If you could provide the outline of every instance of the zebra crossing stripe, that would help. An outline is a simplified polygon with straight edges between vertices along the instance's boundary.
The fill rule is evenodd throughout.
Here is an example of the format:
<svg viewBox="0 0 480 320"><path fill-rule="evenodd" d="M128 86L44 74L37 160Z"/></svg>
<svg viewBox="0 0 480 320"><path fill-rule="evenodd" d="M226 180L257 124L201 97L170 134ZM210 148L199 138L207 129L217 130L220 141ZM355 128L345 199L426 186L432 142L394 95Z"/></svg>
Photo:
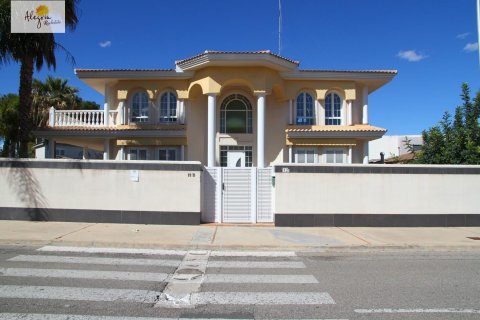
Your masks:
<svg viewBox="0 0 480 320"><path fill-rule="evenodd" d="M151 249L129 248L116 248L94 247L81 247L59 246L45 246L38 249L36 251L47 252L64 252L87 253L98 253L121 254L128 254L151 255L175 255L182 256L188 252L184 250L173 250Z"/></svg>
<svg viewBox="0 0 480 320"><path fill-rule="evenodd" d="M219 257L296 257L296 253L292 251L211 251L210 256Z"/></svg>
<svg viewBox="0 0 480 320"><path fill-rule="evenodd" d="M106 302L126 302L155 303L162 293L146 290L115 289L97 288L34 286L0 285L0 298L31 299L43 299L62 300L83 301ZM335 304L333 298L327 292L201 292L197 293L192 293L191 298L192 305L304 305Z"/></svg>
<svg viewBox="0 0 480 320"><path fill-rule="evenodd" d="M7 260L10 261L26 262L49 263L81 264L119 265L132 265L153 266L172 267L176 267L180 264L180 260L151 259L122 258L87 257L69 256L58 256L36 255L20 255Z"/></svg>
<svg viewBox="0 0 480 320"><path fill-rule="evenodd" d="M400 308L402 309L396 309L386 308L384 309L355 309L354 312L362 314L368 314L391 313L455 313L476 314L480 314L480 309L469 309L447 308L428 308L426 309L422 308L406 309Z"/></svg>
<svg viewBox="0 0 480 320"><path fill-rule="evenodd" d="M109 271L76 270L68 269L45 269L23 268L0 268L0 276L21 277L57 278L84 279L112 280L127 281L142 281L163 282L168 279L169 275L165 273L133 272Z"/></svg>
<svg viewBox="0 0 480 320"><path fill-rule="evenodd" d="M73 300L74 301L115 302L127 302L154 303L160 294L154 291L144 290L118 289L96 288L68 287L34 286L8 285L0 285L0 298L33 299Z"/></svg>
<svg viewBox="0 0 480 320"><path fill-rule="evenodd" d="M237 284L242 283L248 283L271 284L314 284L318 283L317 279L312 275L259 275L251 274L253 275L235 274L206 274L203 283L233 283Z"/></svg>
<svg viewBox="0 0 480 320"><path fill-rule="evenodd" d="M192 304L199 305L307 305L330 304L335 304L335 302L331 296L326 292L200 292L198 293L193 293L191 298Z"/></svg>
<svg viewBox="0 0 480 320"><path fill-rule="evenodd" d="M186 254L187 250L173 250L151 249L129 248L118 248L96 247L82 247L60 246L45 246L38 249L36 251L47 252L64 252L87 253L96 253L119 254L128 254L151 255L175 255L182 256ZM220 257L297 257L296 253L292 251L211 251L209 256Z"/></svg>
<svg viewBox="0 0 480 320"><path fill-rule="evenodd" d="M268 268L277 269L286 268L291 269L306 268L303 262L299 261L208 261L208 268L240 268L244 269L259 268Z"/></svg>
<svg viewBox="0 0 480 320"><path fill-rule="evenodd" d="M61 314L37 314L15 313L0 313L0 318L4 320L189 320L193 319L198 320L230 320L226 318L187 318L183 317L177 318L140 317L106 316L77 315ZM253 320L251 319L243 319L235 318L235 320ZM347 320L345 319L329 319L332 320ZM322 320L320 319L309 319L312 320Z"/></svg>
<svg viewBox="0 0 480 320"><path fill-rule="evenodd" d="M127 317L105 316L77 315L61 314L35 314L13 313L0 313L0 319L5 320L178 320L171 318L163 318L141 317Z"/></svg>

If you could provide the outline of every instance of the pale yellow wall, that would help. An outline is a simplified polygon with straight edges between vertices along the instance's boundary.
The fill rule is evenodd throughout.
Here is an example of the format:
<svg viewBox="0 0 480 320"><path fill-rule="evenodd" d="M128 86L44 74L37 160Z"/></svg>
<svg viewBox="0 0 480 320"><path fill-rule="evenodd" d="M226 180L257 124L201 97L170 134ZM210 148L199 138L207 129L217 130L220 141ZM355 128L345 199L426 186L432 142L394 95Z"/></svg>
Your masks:
<svg viewBox="0 0 480 320"><path fill-rule="evenodd" d="M286 159L288 162L288 149L285 142L285 130L288 124L289 118L289 105L288 101L277 101L273 96L267 96L266 103L266 111L265 154L265 159L267 164L274 164L283 163Z"/></svg>
<svg viewBox="0 0 480 320"><path fill-rule="evenodd" d="M186 111L186 130L188 145L185 151L186 160L195 161L200 161L205 164L207 160L207 156L206 152L207 146L207 97L204 95L197 95L195 98L186 100L185 113Z"/></svg>

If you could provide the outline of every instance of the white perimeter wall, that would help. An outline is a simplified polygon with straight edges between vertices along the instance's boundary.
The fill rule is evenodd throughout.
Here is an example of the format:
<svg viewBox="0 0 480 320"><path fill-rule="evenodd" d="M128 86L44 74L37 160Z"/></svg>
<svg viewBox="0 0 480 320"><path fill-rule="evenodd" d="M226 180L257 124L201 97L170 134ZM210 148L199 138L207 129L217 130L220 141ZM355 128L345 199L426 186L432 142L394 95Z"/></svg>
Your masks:
<svg viewBox="0 0 480 320"><path fill-rule="evenodd" d="M280 173L276 172L275 199L275 214L282 214L476 214L480 213L480 174L401 174L375 173Z"/></svg>
<svg viewBox="0 0 480 320"><path fill-rule="evenodd" d="M135 182L130 179L131 170L101 169L16 168L0 167L0 207L59 208L109 210L153 211L176 212L200 212L201 199L200 194L200 188L201 172L175 171L139 170L139 181ZM123 163L120 161L95 161L106 163ZM181 162L181 164L200 164L196 162ZM50 160L58 162L63 160ZM70 160L64 162L76 162ZM139 165L143 162L139 161Z"/></svg>

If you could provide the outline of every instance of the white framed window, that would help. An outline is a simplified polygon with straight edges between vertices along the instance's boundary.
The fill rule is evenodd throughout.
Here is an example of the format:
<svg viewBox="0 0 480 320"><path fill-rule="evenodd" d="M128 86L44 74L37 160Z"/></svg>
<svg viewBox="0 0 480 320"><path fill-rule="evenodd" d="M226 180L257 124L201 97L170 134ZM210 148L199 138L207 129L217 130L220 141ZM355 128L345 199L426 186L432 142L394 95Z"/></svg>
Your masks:
<svg viewBox="0 0 480 320"><path fill-rule="evenodd" d="M294 152L294 162L297 163L316 163L317 161L317 157L316 150L313 148L295 148Z"/></svg>
<svg viewBox="0 0 480 320"><path fill-rule="evenodd" d="M325 98L325 125L342 125L342 100L337 93L331 92Z"/></svg>
<svg viewBox="0 0 480 320"><path fill-rule="evenodd" d="M148 94L144 91L139 91L132 96L131 102L130 121L134 123L144 123L149 121L149 99Z"/></svg>
<svg viewBox="0 0 480 320"><path fill-rule="evenodd" d="M160 98L160 117L159 121L162 123L172 123L177 121L177 99L176 95L172 92L168 91L168 92L163 93Z"/></svg>
<svg viewBox="0 0 480 320"><path fill-rule="evenodd" d="M158 160L169 161L174 161L181 160L180 157L179 147L160 147L158 150Z"/></svg>
<svg viewBox="0 0 480 320"><path fill-rule="evenodd" d="M252 107L249 100L244 96L240 94L232 94L225 98L221 104L220 113L220 133L252 133Z"/></svg>
<svg viewBox="0 0 480 320"><path fill-rule="evenodd" d="M312 96L309 93L303 92L297 96L296 101L296 116L295 125L314 125L314 105Z"/></svg>
<svg viewBox="0 0 480 320"><path fill-rule="evenodd" d="M346 154L344 149L338 148L334 148L336 149L326 149L324 155L325 159L325 163L329 164L333 164L346 163Z"/></svg>
<svg viewBox="0 0 480 320"><path fill-rule="evenodd" d="M129 148L128 151L128 160L148 160L149 158L149 150L146 148Z"/></svg>

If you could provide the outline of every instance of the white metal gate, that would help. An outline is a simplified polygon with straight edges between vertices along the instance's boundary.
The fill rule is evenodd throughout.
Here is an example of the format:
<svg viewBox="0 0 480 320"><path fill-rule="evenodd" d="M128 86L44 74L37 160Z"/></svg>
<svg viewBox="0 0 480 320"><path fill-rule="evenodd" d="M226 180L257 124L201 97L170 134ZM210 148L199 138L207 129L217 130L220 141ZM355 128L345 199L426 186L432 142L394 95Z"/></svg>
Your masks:
<svg viewBox="0 0 480 320"><path fill-rule="evenodd" d="M203 182L203 195L202 218L202 222L233 223L273 223L273 203L272 168L230 168L210 167L204 169Z"/></svg>

